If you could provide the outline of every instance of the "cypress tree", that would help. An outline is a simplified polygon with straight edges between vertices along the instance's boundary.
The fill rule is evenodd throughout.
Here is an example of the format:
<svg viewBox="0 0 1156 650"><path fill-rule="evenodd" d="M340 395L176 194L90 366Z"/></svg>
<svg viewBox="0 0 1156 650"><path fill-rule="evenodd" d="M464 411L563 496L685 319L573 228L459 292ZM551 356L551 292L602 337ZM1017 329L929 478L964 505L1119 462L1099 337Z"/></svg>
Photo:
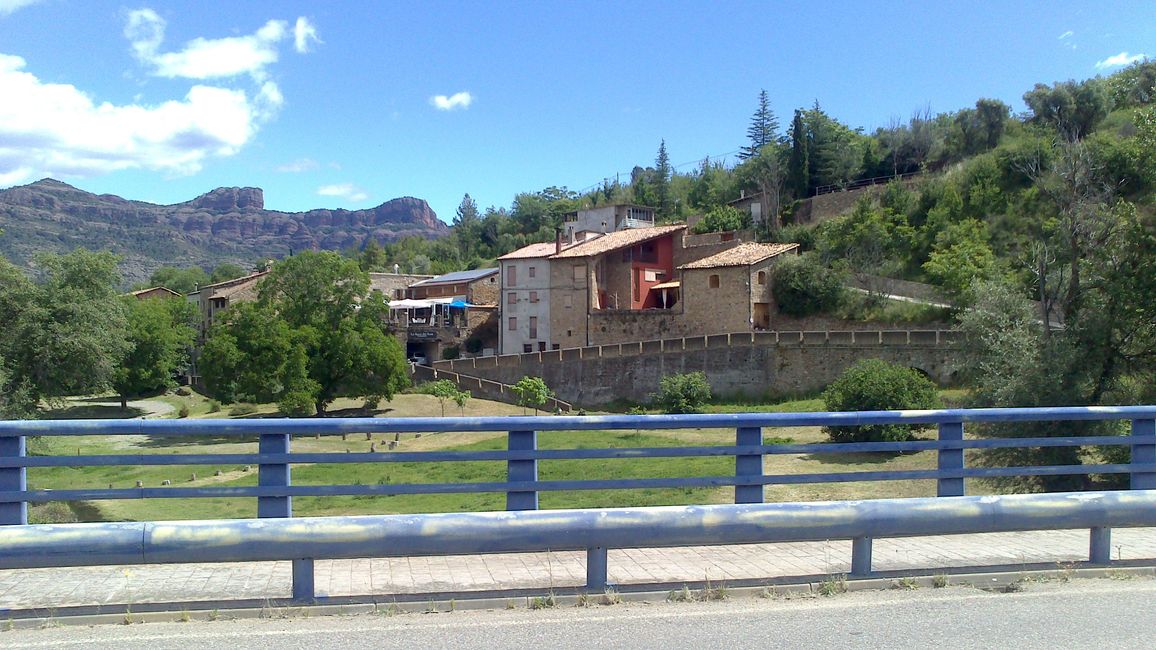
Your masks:
<svg viewBox="0 0 1156 650"><path fill-rule="evenodd" d="M809 194L810 185L809 166L808 136L801 110L796 109L792 123L790 136L791 144L791 152L788 162L788 185L796 199L806 198Z"/></svg>

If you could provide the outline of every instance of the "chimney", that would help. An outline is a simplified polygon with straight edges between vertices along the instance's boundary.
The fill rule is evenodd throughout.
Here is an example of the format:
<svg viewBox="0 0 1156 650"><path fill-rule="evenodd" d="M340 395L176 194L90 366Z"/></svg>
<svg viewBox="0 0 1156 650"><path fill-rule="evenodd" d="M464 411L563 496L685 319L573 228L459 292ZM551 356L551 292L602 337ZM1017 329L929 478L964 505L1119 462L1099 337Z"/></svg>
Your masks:
<svg viewBox="0 0 1156 650"><path fill-rule="evenodd" d="M604 235L607 231L607 222L602 220L601 225L601 231Z"/></svg>
<svg viewBox="0 0 1156 650"><path fill-rule="evenodd" d="M559 227L555 227L555 245L556 243L555 254L562 252L561 251L563 246L562 241L562 229Z"/></svg>

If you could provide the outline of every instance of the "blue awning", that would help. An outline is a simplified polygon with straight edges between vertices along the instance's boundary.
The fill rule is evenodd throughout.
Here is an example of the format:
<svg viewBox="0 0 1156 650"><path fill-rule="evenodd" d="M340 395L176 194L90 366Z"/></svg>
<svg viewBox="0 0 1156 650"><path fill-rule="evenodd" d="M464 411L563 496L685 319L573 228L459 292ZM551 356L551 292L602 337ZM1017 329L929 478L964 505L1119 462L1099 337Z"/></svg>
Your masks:
<svg viewBox="0 0 1156 650"><path fill-rule="evenodd" d="M475 306L462 300L454 300L448 304L449 307L454 308L465 308L472 307Z"/></svg>

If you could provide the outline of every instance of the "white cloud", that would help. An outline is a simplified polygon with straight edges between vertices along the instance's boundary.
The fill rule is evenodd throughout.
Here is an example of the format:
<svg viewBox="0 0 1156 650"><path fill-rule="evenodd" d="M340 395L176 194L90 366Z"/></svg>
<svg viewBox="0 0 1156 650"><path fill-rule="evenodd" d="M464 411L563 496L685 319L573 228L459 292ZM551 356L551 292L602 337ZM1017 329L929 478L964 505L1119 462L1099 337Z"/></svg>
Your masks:
<svg viewBox="0 0 1156 650"><path fill-rule="evenodd" d="M0 0L0 16L11 14L17 10L41 1L42 0Z"/></svg>
<svg viewBox="0 0 1156 650"><path fill-rule="evenodd" d="M1058 37L1059 40L1063 40L1071 37L1075 34L1072 30L1067 30L1069 31L1066 31Z"/></svg>
<svg viewBox="0 0 1156 650"><path fill-rule="evenodd" d="M152 68L153 74L163 77L197 79L227 78L247 74L260 83L267 78L267 68L278 60L278 44L290 36L288 22L281 20L270 20L251 35L216 39L196 38L186 43L182 50L171 52L160 52L168 23L153 10L145 8L129 12L124 34L129 40L138 59ZM304 52L300 43L308 45L309 39L317 40L315 28L307 21L299 18L295 32L297 51Z"/></svg>
<svg viewBox="0 0 1156 650"><path fill-rule="evenodd" d="M471 94L466 91L462 91L451 96L437 95L430 98L430 104L439 110L448 111L459 109L466 109L471 105L473 98Z"/></svg>
<svg viewBox="0 0 1156 650"><path fill-rule="evenodd" d="M302 158L289 163L276 167L277 172L290 173L299 173L316 170L320 167L317 161L309 158Z"/></svg>
<svg viewBox="0 0 1156 650"><path fill-rule="evenodd" d="M322 42L317 33L316 27L306 17L298 17L295 24L294 31L294 44L295 50L299 53L306 53L311 51L310 46L314 43L321 44Z"/></svg>
<svg viewBox="0 0 1156 650"><path fill-rule="evenodd" d="M1132 55L1125 51L1100 61L1095 64L1096 68L1101 70L1110 68L1126 66L1138 61L1141 61L1147 58L1147 55L1143 53Z"/></svg>
<svg viewBox="0 0 1156 650"><path fill-rule="evenodd" d="M100 102L73 85L46 83L25 70L26 61L18 56L0 54L0 97L21 97L20 102L0 102L0 179L10 185L40 175L67 176L91 176L124 169L141 168L186 175L199 171L207 157L233 155L253 139L260 125L283 100L275 86L266 83L252 98L245 91L194 84L183 98L149 105L138 102L122 105Z"/></svg>
<svg viewBox="0 0 1156 650"><path fill-rule="evenodd" d="M323 186L317 189L317 194L323 196L329 196L345 198L347 201L355 203L363 201L368 198L368 194L362 189L351 183L343 183Z"/></svg>

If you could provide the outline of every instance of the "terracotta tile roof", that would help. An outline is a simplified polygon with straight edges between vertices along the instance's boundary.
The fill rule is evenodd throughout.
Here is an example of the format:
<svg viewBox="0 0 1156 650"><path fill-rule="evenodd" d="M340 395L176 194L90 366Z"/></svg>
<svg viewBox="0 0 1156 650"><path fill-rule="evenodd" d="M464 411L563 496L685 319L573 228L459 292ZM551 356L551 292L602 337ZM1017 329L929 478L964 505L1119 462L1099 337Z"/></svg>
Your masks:
<svg viewBox="0 0 1156 650"><path fill-rule="evenodd" d="M684 270L750 265L798 248L799 244L795 243L776 244L742 243L735 247L693 262L682 265L678 268Z"/></svg>
<svg viewBox="0 0 1156 650"><path fill-rule="evenodd" d="M544 242L531 244L496 258L499 260L514 259L544 258L555 254L557 245L556 242Z"/></svg>
<svg viewBox="0 0 1156 650"><path fill-rule="evenodd" d="M551 257L551 259L574 258L590 257L625 248L662 236L680 231L686 228L685 224L672 225L644 228L630 229L612 232L597 238L573 246Z"/></svg>
<svg viewBox="0 0 1156 650"><path fill-rule="evenodd" d="M203 285L198 288L199 291L222 288L234 284L240 284L252 279L262 277L268 273L266 270L261 272L255 272L245 276L211 284Z"/></svg>

